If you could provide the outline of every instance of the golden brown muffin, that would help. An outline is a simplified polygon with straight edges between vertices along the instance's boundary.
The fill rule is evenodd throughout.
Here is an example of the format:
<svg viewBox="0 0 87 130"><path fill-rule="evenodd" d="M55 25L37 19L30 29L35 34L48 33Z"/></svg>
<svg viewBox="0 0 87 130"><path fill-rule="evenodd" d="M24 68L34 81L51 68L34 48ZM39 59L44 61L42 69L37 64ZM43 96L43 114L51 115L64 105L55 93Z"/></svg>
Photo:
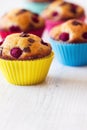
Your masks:
<svg viewBox="0 0 87 130"><path fill-rule="evenodd" d="M14 31L18 30L19 32L19 30L23 31L27 31L40 28L43 27L44 27L44 21L42 17L35 13L32 13L31 11L24 9L14 9L12 10L0 18L0 29L10 30Z"/></svg>
<svg viewBox="0 0 87 130"><path fill-rule="evenodd" d="M56 1L52 3L42 12L42 17L46 18L44 19L49 19L54 21L61 20L65 20L75 18L79 18L83 16L84 16L84 9L82 7L72 3L61 1Z"/></svg>
<svg viewBox="0 0 87 130"><path fill-rule="evenodd" d="M11 59L15 60L13 59L22 60L27 60L41 58L47 56L51 53L51 48L50 44L46 43L39 37L35 35L27 33L14 33L16 34L12 34L6 37L5 41L3 42L0 48L1 48L0 52L1 58L7 59Z"/></svg>
<svg viewBox="0 0 87 130"><path fill-rule="evenodd" d="M51 38L58 41L61 41L69 43L87 43L87 24L84 23L78 20L74 19L72 20L70 20L66 22L65 23L60 25L61 26L57 26L52 29L50 33Z"/></svg>

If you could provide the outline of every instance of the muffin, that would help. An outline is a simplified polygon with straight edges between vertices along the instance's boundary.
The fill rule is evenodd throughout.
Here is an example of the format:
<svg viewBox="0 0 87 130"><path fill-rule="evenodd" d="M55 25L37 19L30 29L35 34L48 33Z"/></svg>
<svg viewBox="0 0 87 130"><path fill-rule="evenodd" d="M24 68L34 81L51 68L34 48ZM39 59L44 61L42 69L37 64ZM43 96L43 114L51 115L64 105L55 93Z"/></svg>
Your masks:
<svg viewBox="0 0 87 130"><path fill-rule="evenodd" d="M1 43L0 50L0 67L2 72L8 81L9 82L13 84L20 85L28 85L37 84L45 80L47 74L54 55L52 51L52 49L49 43L45 43L41 38L35 35L27 33L17 33L7 36L6 39Z"/></svg>
<svg viewBox="0 0 87 130"><path fill-rule="evenodd" d="M84 21L85 17L84 9L80 6L75 4L63 1L54 1L56 2L52 2L42 13L41 16L45 19L46 23L46 28L49 32L50 30L50 29L57 25L61 25L60 24L65 22L66 21L70 19L75 19L73 18L78 19Z"/></svg>
<svg viewBox="0 0 87 130"><path fill-rule="evenodd" d="M54 51L55 51L56 56L59 62L65 65L74 66L80 66L87 65L87 54L86 56L87 50L87 24L84 23L78 20L74 19L72 20L70 20L64 23L59 26L54 27L50 32L50 36L49 41L50 41Z"/></svg>
<svg viewBox="0 0 87 130"><path fill-rule="evenodd" d="M42 35L45 25L44 20L42 17L35 13L32 13L31 11L24 9L14 9L12 10L6 14L1 17L0 20L0 34L2 39L3 39L8 35L13 33L22 32L27 32L40 36Z"/></svg>
<svg viewBox="0 0 87 130"><path fill-rule="evenodd" d="M24 6L25 6L25 8L29 9L30 10L36 13L41 14L42 11L50 4L51 2L55 0L24 0ZM59 2L60 0L58 0ZM62 1L62 0L61 1Z"/></svg>

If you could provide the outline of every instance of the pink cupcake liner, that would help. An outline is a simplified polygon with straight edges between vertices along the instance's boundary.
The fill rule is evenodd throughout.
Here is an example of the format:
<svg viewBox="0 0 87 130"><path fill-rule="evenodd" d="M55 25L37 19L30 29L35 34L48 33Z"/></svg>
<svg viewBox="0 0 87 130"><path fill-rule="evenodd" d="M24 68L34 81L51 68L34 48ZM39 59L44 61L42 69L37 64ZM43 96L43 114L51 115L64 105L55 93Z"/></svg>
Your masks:
<svg viewBox="0 0 87 130"><path fill-rule="evenodd" d="M45 27L38 29L29 31L29 33L36 35L40 37L41 37L45 28Z"/></svg>
<svg viewBox="0 0 87 130"><path fill-rule="evenodd" d="M49 31L54 27L57 25L59 25L63 23L65 22L61 20L62 21L55 21L55 22L50 20L46 20L46 29Z"/></svg>
<svg viewBox="0 0 87 130"><path fill-rule="evenodd" d="M5 39L7 35L13 34L11 33L13 32L2 30L0 30L0 34L1 40Z"/></svg>
<svg viewBox="0 0 87 130"><path fill-rule="evenodd" d="M3 30L0 30L0 36L1 40L3 40L9 35L15 33L20 33L22 31L15 32ZM30 32L26 32L29 33L34 34L40 37L42 36L43 32L45 27L39 29L28 31Z"/></svg>
<svg viewBox="0 0 87 130"><path fill-rule="evenodd" d="M48 32L54 27L63 23L67 21L66 20L64 21L65 20L55 21L55 22L51 20L46 20L45 22L46 26L46 30L48 30ZM82 21L84 22L85 20L85 16L82 17L78 19Z"/></svg>

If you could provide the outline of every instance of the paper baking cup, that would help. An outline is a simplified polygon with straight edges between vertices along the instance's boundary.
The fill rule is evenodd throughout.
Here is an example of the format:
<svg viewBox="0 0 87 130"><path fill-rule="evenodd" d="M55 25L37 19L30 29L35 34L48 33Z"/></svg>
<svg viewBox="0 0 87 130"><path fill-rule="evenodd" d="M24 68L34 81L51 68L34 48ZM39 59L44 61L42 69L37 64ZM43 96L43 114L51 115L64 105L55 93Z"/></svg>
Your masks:
<svg viewBox="0 0 87 130"><path fill-rule="evenodd" d="M9 82L16 85L30 85L37 84L45 80L46 77L51 63L54 56L54 55L53 51L50 55L44 58L34 60L24 61L20 61L12 60L14 61L10 60L0 59L0 67L1 71L7 80Z"/></svg>
<svg viewBox="0 0 87 130"><path fill-rule="evenodd" d="M38 29L32 30L26 33L30 33L38 36L41 37L43 33L45 26L43 27ZM15 33L19 33L23 31L16 32L8 31L4 30L6 31L2 30L0 32L0 36L2 40L4 39L9 35Z"/></svg>
<svg viewBox="0 0 87 130"><path fill-rule="evenodd" d="M87 65L87 43L77 43L79 44L75 43L77 44L71 43L61 43L63 42L59 43L59 42L52 39L49 39L50 42L57 58L59 62L65 65L72 66L82 66Z"/></svg>
<svg viewBox="0 0 87 130"><path fill-rule="evenodd" d="M29 33L36 35L40 37L42 36L45 26L43 27L42 28L29 31Z"/></svg>
<svg viewBox="0 0 87 130"><path fill-rule="evenodd" d="M8 35L15 33L20 33L22 31L15 31L17 32L11 31L7 31L9 30L5 31L7 30L0 30L0 36L2 40L6 38Z"/></svg>
<svg viewBox="0 0 87 130"><path fill-rule="evenodd" d="M43 2L45 3L41 2L42 3L38 2L29 2L25 1L24 3L24 7L27 9L31 10L32 12L40 14L50 3L51 2Z"/></svg>
<svg viewBox="0 0 87 130"><path fill-rule="evenodd" d="M9 31L3 31L5 30L1 31L3 30L0 31L0 36L2 40L6 38L6 36L11 35L9 34L13 34Z"/></svg>
<svg viewBox="0 0 87 130"><path fill-rule="evenodd" d="M57 21L47 20L45 21L46 29L47 31L48 29L48 32L54 27L59 25L65 22L63 21Z"/></svg>
<svg viewBox="0 0 87 130"><path fill-rule="evenodd" d="M68 20L63 21L65 20L54 21L50 20L45 20L46 28L47 31L48 29L48 32L54 27L62 24ZM85 17L85 16L82 17L77 20L83 21L84 23Z"/></svg>

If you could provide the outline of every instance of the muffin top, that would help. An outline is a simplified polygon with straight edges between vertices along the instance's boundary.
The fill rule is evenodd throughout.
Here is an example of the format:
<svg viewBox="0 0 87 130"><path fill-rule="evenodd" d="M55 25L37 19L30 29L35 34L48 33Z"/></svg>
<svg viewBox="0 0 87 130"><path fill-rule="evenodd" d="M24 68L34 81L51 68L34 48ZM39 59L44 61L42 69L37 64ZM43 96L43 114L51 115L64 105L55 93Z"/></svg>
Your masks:
<svg viewBox="0 0 87 130"><path fill-rule="evenodd" d="M50 54L52 50L50 44L46 43L39 37L35 35L27 33L15 33L13 34L12 34L6 37L7 38L3 41L5 42L0 42L0 57L4 59L19 60L30 60L35 59L42 58L49 55Z"/></svg>
<svg viewBox="0 0 87 130"><path fill-rule="evenodd" d="M50 33L50 37L55 40L63 42L72 43L87 43L87 24L84 23L78 20L74 19L72 20L70 20L64 23L59 26L54 27L51 31Z"/></svg>
<svg viewBox="0 0 87 130"><path fill-rule="evenodd" d="M79 18L83 16L84 16L84 9L82 7L75 4L63 1L56 1L54 2L53 2L43 11L41 15L42 15L43 18L55 21L60 20L66 20L74 18Z"/></svg>
<svg viewBox="0 0 87 130"><path fill-rule="evenodd" d="M31 11L24 9L14 9L4 15L0 18L0 29L3 29L13 31L26 31L26 32L30 30L39 28L44 27L44 19L42 17L35 13L32 13Z"/></svg>

